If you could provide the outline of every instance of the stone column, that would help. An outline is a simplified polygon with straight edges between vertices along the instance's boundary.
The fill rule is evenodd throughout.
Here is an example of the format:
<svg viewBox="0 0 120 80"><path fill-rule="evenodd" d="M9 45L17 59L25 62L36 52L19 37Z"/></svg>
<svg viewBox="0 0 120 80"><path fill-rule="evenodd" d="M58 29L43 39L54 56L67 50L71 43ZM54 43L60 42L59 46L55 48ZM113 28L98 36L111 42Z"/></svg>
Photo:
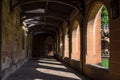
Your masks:
<svg viewBox="0 0 120 80"><path fill-rule="evenodd" d="M69 59L71 59L72 47L72 28L70 22L69 23L69 34L68 32L69 38Z"/></svg>

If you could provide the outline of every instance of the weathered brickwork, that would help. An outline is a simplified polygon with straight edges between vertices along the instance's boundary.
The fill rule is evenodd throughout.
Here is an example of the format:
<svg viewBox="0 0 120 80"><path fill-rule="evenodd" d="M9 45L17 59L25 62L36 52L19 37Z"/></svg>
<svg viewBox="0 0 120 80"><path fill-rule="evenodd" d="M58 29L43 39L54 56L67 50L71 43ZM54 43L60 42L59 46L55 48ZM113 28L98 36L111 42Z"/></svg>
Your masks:
<svg viewBox="0 0 120 80"><path fill-rule="evenodd" d="M20 24L20 14L18 10L20 9L13 11L15 12L10 12L9 3L8 4L9 0L4 0L2 6L3 10L2 8L2 45L1 56L2 56L1 60L2 72L2 76L3 80L17 69L23 64L25 60L24 60L26 57L26 53L25 53L23 49L22 51L22 28Z"/></svg>

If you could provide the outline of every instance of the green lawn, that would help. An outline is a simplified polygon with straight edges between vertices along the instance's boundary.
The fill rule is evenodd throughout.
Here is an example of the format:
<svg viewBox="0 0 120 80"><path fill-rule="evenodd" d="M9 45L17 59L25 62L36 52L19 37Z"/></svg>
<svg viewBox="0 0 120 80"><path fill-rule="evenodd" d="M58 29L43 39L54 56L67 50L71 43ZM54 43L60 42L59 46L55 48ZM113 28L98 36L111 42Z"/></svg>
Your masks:
<svg viewBox="0 0 120 80"><path fill-rule="evenodd" d="M107 59L102 59L102 62L101 63L103 67L108 68L109 68L109 60Z"/></svg>

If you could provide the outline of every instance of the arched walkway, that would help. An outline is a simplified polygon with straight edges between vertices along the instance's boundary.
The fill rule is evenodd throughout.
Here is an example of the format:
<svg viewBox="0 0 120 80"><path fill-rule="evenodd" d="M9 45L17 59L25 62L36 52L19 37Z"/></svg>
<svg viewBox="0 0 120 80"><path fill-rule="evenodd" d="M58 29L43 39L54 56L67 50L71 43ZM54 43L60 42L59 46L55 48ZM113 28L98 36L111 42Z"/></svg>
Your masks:
<svg viewBox="0 0 120 80"><path fill-rule="evenodd" d="M75 20L72 27L72 54L71 55L72 59L80 61L80 54L81 50L80 45L80 35L81 37L80 32L80 26L77 20Z"/></svg>
<svg viewBox="0 0 120 80"><path fill-rule="evenodd" d="M50 80L48 79L55 80L87 80L81 74L88 77L92 80L120 80L120 36L119 38L120 30L120 0L0 0L0 62L1 60L0 67L0 80ZM107 67L102 64L107 60ZM70 67L66 67L66 65L69 66ZM77 71L77 75L75 71Z"/></svg>

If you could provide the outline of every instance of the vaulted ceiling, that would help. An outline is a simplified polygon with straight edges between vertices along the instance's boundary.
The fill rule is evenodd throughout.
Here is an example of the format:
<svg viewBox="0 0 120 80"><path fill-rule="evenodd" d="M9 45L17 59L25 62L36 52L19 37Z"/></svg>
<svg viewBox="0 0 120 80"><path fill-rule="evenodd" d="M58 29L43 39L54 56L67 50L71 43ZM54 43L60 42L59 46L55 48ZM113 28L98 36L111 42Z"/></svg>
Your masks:
<svg viewBox="0 0 120 80"><path fill-rule="evenodd" d="M14 9L18 7L21 9L21 18L22 22L26 28L27 28L29 33L35 35L33 34L42 33L49 33L56 34L61 28L62 30L63 23L66 22L67 24L68 20L69 22L70 16L74 11L74 13L78 13L80 6L80 1L78 0L17 0L17 1L13 3L14 2L10 2L12 3L12 9Z"/></svg>

